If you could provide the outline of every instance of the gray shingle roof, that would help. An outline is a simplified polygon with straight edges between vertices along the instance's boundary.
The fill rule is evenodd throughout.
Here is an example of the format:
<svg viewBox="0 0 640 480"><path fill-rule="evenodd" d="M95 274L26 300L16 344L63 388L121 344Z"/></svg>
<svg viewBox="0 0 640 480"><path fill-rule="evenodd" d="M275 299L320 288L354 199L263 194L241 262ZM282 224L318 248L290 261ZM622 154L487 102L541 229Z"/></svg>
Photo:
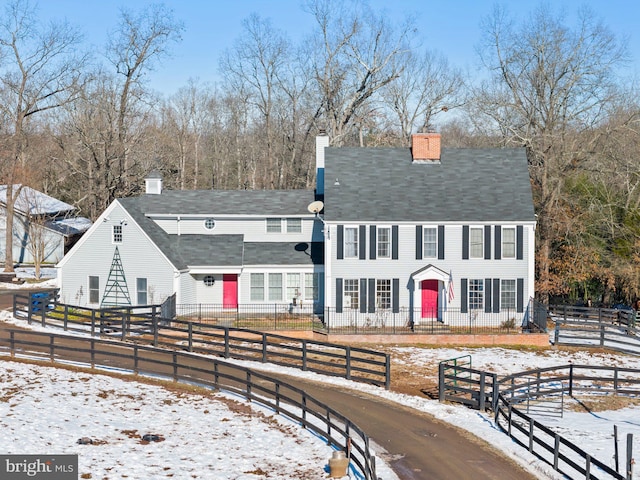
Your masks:
<svg viewBox="0 0 640 480"><path fill-rule="evenodd" d="M324 256L323 249L323 244L319 242L305 243L250 242L245 242L244 265L322 265Z"/></svg>
<svg viewBox="0 0 640 480"><path fill-rule="evenodd" d="M309 214L307 207L314 199L314 190L202 190L184 191L164 190L161 195L146 194L139 197L125 199L143 204L145 213L150 214L216 215L254 215L279 216Z"/></svg>
<svg viewBox="0 0 640 480"><path fill-rule="evenodd" d="M132 218L164 253L174 266L179 269L185 269L189 266L219 266L266 265L302 265L322 263L322 244L311 243L306 250L300 248L302 244L281 242L243 242L243 235L169 235L146 215L151 214L235 215L271 215L276 216L311 215L306 208L314 198L314 192L310 190L268 191L248 191L166 191L159 195L148 195L119 199L120 204L125 208Z"/></svg>
<svg viewBox="0 0 640 480"><path fill-rule="evenodd" d="M491 149L442 149L440 163L412 162L410 148L326 148L325 153L325 200L324 217L326 221L339 222L482 222L535 221L531 189L525 148Z"/></svg>

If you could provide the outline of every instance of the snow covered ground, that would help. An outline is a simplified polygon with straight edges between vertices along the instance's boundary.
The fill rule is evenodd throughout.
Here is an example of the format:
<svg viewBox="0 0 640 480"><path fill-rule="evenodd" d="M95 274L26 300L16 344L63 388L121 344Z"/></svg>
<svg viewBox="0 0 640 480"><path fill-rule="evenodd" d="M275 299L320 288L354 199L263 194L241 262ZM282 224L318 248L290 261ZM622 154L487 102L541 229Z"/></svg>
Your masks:
<svg viewBox="0 0 640 480"><path fill-rule="evenodd" d="M227 408L232 397L224 397L222 401L200 396L186 397L155 387L98 376L41 367L29 367L3 362L0 366L0 451L8 453L80 453L80 472L90 471L93 478L150 478L253 479L267 477L276 479L327 478L326 465L332 451L318 438L289 421L257 408L252 414ZM568 364L611 365L640 369L640 357L611 353L555 350L533 351L498 348L444 348L392 347L392 359L417 366L465 355L471 355L473 368L504 374L542 367ZM395 393L371 386L357 384L356 388L422 411L463 428L488 441L540 478L559 479L564 477L517 445L495 427L489 415L460 406L440 403L426 398ZM539 422L549 425L599 459L613 466L613 426L617 424L619 439L626 439L628 432L634 435L633 457L640 458L640 407L630 407L619 410L591 413L565 412L562 417L538 417ZM318 374L253 362L230 361L267 372L280 372L320 381L330 381ZM378 461L378 475L384 480L397 480L396 476L384 462ZM165 437L164 442L146 444L140 443L140 434L155 433ZM85 436L98 439L97 445L77 445L77 439ZM19 322L6 312L0 312L0 321ZM331 377L330 382L353 387L352 382ZM626 443L621 441L619 446L622 460L625 453ZM634 470L633 479L640 479L640 472ZM386 459L382 449L378 449L379 458ZM64 449L55 449L56 445L64 445Z"/></svg>

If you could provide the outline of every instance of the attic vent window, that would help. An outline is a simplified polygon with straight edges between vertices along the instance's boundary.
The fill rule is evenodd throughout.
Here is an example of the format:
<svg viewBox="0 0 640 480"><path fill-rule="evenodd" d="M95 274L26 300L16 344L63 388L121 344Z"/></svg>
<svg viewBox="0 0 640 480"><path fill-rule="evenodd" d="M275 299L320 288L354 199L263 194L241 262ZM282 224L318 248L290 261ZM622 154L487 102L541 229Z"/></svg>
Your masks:
<svg viewBox="0 0 640 480"><path fill-rule="evenodd" d="M216 224L215 220L212 218L208 218L204 221L204 225L207 230L211 230L215 228L215 224Z"/></svg>
<svg viewBox="0 0 640 480"><path fill-rule="evenodd" d="M215 280L214 276L210 275L206 275L208 276L205 276L203 281L206 286L213 286L215 282Z"/></svg>

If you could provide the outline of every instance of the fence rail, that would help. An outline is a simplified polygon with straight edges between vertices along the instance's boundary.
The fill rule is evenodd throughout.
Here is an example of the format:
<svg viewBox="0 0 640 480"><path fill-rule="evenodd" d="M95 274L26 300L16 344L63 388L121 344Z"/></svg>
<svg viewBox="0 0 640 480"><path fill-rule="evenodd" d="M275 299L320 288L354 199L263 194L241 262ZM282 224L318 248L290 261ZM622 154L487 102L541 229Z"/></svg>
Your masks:
<svg viewBox="0 0 640 480"><path fill-rule="evenodd" d="M160 306L99 309L92 309L48 302L42 297L37 298L51 307L34 309L32 296L28 293L14 294L14 316L25 319L29 324L36 321L39 325L61 328L67 331L80 332L94 336L105 336L138 343L183 350L244 360L249 360L276 364L343 378L390 388L390 355L368 349L333 343L302 339L240 328L221 326L176 319L169 320L160 316Z"/></svg>
<svg viewBox="0 0 640 480"><path fill-rule="evenodd" d="M549 407L544 412L531 406L533 402L572 395L577 392L595 392L602 394L625 395L635 397L640 396L640 370L613 366L565 365L530 370L497 378L494 374L470 368L470 359L468 365L461 365L454 359L441 362L439 368L439 397L441 401L455 401L480 410L493 410L496 424L515 441L555 469L571 478L594 478L631 479L632 455L628 452L625 474L620 474L573 443L538 422L522 410L546 414L558 414L557 410Z"/></svg>
<svg viewBox="0 0 640 480"><path fill-rule="evenodd" d="M153 374L183 382L195 383L215 389L223 389L243 396L248 400L267 406L277 413L295 420L308 429L325 439L328 445L346 451L354 467L365 480L377 480L375 458L370 449L370 441L365 432L347 418L302 390L261 373L215 359L206 359L191 353L166 350L148 346L135 345L111 341L29 331L7 330L0 333L0 346L9 350L12 357L19 354L42 355L53 363L63 363L61 359L83 361L93 367L107 365L112 368L116 364L121 368L140 374Z"/></svg>
<svg viewBox="0 0 640 480"><path fill-rule="evenodd" d="M637 324L635 311L629 310L622 310L567 306L549 306L549 315L554 322L553 341L554 345L564 345L607 348L629 354L640 355L640 331Z"/></svg>

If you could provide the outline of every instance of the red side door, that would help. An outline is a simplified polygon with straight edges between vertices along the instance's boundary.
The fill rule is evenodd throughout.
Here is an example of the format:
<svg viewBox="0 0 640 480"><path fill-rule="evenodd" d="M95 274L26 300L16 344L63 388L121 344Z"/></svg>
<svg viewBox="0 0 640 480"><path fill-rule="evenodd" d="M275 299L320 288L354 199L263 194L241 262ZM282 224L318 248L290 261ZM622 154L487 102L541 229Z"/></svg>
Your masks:
<svg viewBox="0 0 640 480"><path fill-rule="evenodd" d="M421 282L422 298L422 318L434 319L438 319L438 280L424 280Z"/></svg>
<svg viewBox="0 0 640 480"><path fill-rule="evenodd" d="M223 274L223 308L231 308L236 309L238 306L237 274Z"/></svg>

